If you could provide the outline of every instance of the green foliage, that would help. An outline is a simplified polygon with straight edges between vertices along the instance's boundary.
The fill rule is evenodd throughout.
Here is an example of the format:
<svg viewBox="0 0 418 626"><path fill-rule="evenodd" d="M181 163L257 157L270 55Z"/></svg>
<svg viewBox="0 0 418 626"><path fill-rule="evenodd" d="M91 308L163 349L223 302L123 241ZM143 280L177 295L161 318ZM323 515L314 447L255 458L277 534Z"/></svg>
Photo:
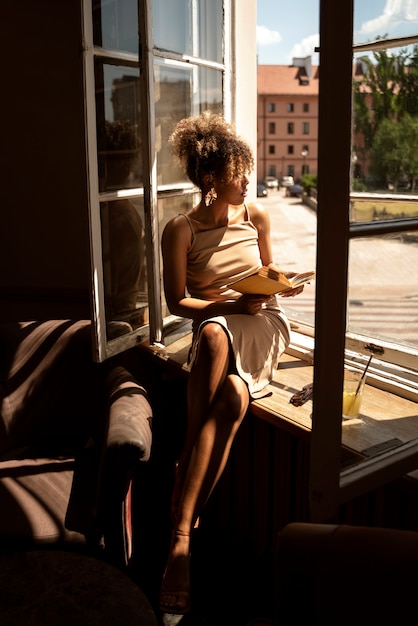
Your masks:
<svg viewBox="0 0 418 626"><path fill-rule="evenodd" d="M363 134L365 144L354 148L355 152L362 155L365 161L370 156L370 174L387 184L391 182L396 190L400 182L409 181L411 187L414 188L414 181L418 174L418 159L416 151L418 136L418 47L416 44L411 53L404 49L395 56L389 54L387 50L374 51L372 59L364 57L360 60L366 70L361 80L354 80L353 88L354 98L353 106L354 122L354 132ZM371 94L371 108L367 101Z"/></svg>
<svg viewBox="0 0 418 626"><path fill-rule="evenodd" d="M372 165L371 172L388 183L392 183L396 190L400 182L409 181L414 189L414 182L418 172L418 155L416 149L418 138L418 118L406 114L398 121L386 119L382 121L375 136L371 153Z"/></svg>
<svg viewBox="0 0 418 626"><path fill-rule="evenodd" d="M315 174L306 174L306 173L302 175L301 180L301 184L305 192L305 193L309 194L311 188L317 188L317 175Z"/></svg>
<svg viewBox="0 0 418 626"><path fill-rule="evenodd" d="M363 192L367 191L367 185L362 181L356 178L355 177L352 181L352 191L357 192Z"/></svg>

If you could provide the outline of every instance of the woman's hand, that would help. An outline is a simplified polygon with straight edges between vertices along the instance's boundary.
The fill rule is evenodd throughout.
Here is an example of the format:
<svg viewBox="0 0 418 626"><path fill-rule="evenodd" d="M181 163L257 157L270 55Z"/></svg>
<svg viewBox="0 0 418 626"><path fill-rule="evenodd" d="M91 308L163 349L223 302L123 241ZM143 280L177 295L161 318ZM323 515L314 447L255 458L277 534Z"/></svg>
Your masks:
<svg viewBox="0 0 418 626"><path fill-rule="evenodd" d="M236 302L239 314L240 313L252 315L255 315L261 311L263 304L271 299L271 295L248 294L244 294L240 296Z"/></svg>
<svg viewBox="0 0 418 626"><path fill-rule="evenodd" d="M280 296L285 298L289 297L293 297L301 293L304 289L304 285L303 285L298 286L298 287L284 291L278 294L280 295Z"/></svg>
<svg viewBox="0 0 418 626"><path fill-rule="evenodd" d="M301 293L304 289L304 285L301 285L297 287L296 288L287 290L278 294L284 297L293 297ZM289 279L296 275L296 272L284 272L284 275Z"/></svg>

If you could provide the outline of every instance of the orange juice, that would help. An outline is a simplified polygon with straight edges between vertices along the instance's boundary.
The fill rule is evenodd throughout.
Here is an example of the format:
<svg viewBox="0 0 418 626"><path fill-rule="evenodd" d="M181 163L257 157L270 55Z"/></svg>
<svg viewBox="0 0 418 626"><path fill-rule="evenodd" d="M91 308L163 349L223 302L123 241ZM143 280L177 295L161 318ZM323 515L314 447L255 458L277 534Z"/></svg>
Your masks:
<svg viewBox="0 0 418 626"><path fill-rule="evenodd" d="M347 418L353 418L357 417L360 411L361 401L361 393L359 392L356 397L355 391L343 390L343 416Z"/></svg>
<svg viewBox="0 0 418 626"><path fill-rule="evenodd" d="M362 371L346 367L345 367L344 372L343 403L342 412L345 419L357 418L360 412L361 405L364 386L364 378L362 378Z"/></svg>

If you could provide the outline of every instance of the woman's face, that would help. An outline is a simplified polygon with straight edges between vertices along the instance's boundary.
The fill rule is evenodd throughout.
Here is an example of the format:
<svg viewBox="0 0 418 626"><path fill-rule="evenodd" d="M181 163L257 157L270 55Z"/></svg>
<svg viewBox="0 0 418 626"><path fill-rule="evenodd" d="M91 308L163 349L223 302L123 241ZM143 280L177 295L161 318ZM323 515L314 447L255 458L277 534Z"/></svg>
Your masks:
<svg viewBox="0 0 418 626"><path fill-rule="evenodd" d="M247 188L249 180L246 174L241 177L232 179L232 181L225 183L222 179L216 182L214 186L217 193L218 200L221 200L230 204L239 205L243 203L247 195Z"/></svg>

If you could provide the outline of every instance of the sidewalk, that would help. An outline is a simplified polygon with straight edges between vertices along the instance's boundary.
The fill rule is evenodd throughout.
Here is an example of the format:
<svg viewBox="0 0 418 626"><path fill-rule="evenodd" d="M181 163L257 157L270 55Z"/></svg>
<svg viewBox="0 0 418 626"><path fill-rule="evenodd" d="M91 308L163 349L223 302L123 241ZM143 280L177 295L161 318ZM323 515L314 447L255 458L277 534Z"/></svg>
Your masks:
<svg viewBox="0 0 418 626"><path fill-rule="evenodd" d="M418 343L418 243L404 243L394 238L374 238L352 240L350 244L350 257L349 274L352 278L350 284L348 313L350 322L350 327L384 335L389 339ZM299 198L285 198L283 189L276 191L271 191L267 197L256 199L268 208L271 220L271 234L274 262L283 269L298 272L315 269L316 261L316 212L304 205ZM284 306L313 319L315 295L315 284L306 285L303 293L288 302L283 301Z"/></svg>

